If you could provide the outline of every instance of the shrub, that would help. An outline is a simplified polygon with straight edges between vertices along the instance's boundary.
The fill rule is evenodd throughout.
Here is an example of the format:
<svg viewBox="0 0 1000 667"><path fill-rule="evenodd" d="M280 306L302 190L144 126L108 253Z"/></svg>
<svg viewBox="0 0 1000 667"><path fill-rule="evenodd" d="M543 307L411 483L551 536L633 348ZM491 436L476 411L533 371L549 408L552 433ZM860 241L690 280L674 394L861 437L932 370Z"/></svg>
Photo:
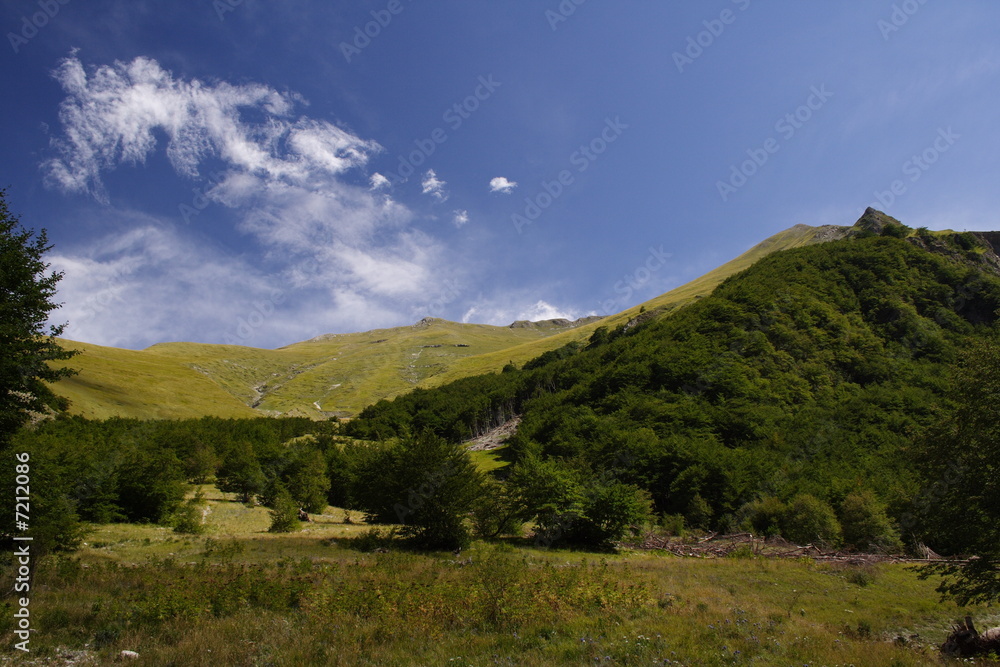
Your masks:
<svg viewBox="0 0 1000 667"><path fill-rule="evenodd" d="M809 494L799 494L791 500L781 520L782 535L791 542L802 543L817 542L830 545L840 544L842 529L831 507L823 501Z"/></svg>
<svg viewBox="0 0 1000 667"><path fill-rule="evenodd" d="M742 518L739 522L743 528L760 535L773 536L781 533L781 522L788 508L781 500L773 496L766 496L746 504L740 509L739 514Z"/></svg>
<svg viewBox="0 0 1000 667"><path fill-rule="evenodd" d="M713 514L713 510L707 501L697 492L692 498L685 512L685 516L689 525L694 528L705 530L709 528Z"/></svg>
<svg viewBox="0 0 1000 667"><path fill-rule="evenodd" d="M904 549L898 531L887 514L885 505L870 491L853 492L844 498L840 507L840 521L842 526L844 543L858 550L874 549L885 552L898 553Z"/></svg>
<svg viewBox="0 0 1000 667"><path fill-rule="evenodd" d="M571 528L568 536L571 541L590 546L608 546L617 541L622 539L648 521L651 515L652 502L649 493L633 485L619 482L596 486L587 493L583 508L583 515Z"/></svg>
<svg viewBox="0 0 1000 667"><path fill-rule="evenodd" d="M205 503L203 492L199 489L193 497L182 504L175 512L172 521L175 533L179 533L196 535L205 533L206 528L203 522Z"/></svg>
<svg viewBox="0 0 1000 667"><path fill-rule="evenodd" d="M273 509L270 510L271 524L269 528L269 532L279 533L292 532L299 530L301 527L298 517L298 507L288 490L283 487L279 487L276 494Z"/></svg>
<svg viewBox="0 0 1000 667"><path fill-rule="evenodd" d="M358 472L357 487L353 494L369 519L402 523L399 533L419 549L453 549L467 545L471 538L465 522L481 492L481 476L463 446L446 441L430 432L414 438L409 438L386 450L380 451Z"/></svg>
<svg viewBox="0 0 1000 667"><path fill-rule="evenodd" d="M472 510L472 517L475 534L479 537L489 539L504 535L519 535L523 524L521 517L524 513L524 501L520 494L508 484L488 476L483 481L482 491Z"/></svg>

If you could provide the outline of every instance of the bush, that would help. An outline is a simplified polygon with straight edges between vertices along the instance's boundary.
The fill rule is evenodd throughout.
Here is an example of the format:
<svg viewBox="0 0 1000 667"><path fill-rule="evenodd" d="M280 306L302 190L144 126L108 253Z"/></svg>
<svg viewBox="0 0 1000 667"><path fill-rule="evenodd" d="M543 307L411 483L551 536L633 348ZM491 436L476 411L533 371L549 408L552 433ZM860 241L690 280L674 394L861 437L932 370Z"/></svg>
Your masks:
<svg viewBox="0 0 1000 667"><path fill-rule="evenodd" d="M483 481L482 491L472 510L472 517L475 534L481 538L490 539L505 535L520 535L523 522L520 517L524 514L524 500L510 485L488 476Z"/></svg>
<svg viewBox="0 0 1000 667"><path fill-rule="evenodd" d="M739 512L741 526L751 532L765 536L775 536L782 532L781 523L787 509L786 505L779 499L773 496L767 496L744 505Z"/></svg>
<svg viewBox="0 0 1000 667"><path fill-rule="evenodd" d="M372 527L353 538L350 541L354 548L364 552L373 552L379 549L387 549L392 546L396 531L392 530L385 531L377 527Z"/></svg>
<svg viewBox="0 0 1000 667"><path fill-rule="evenodd" d="M885 505L870 491L853 492L845 497L840 507L840 521L842 526L844 543L849 546L861 551L873 549L884 552L899 553L904 549L898 531L887 514Z"/></svg>
<svg viewBox="0 0 1000 667"><path fill-rule="evenodd" d="M661 527L666 531L668 535L677 536L682 536L686 533L685 526L685 519L683 515L679 514L669 514L662 517L660 521Z"/></svg>
<svg viewBox="0 0 1000 667"><path fill-rule="evenodd" d="M197 535L205 532L206 528L203 522L205 503L203 492L199 489L196 493L194 497L188 500L180 506L174 514L172 522L176 533Z"/></svg>
<svg viewBox="0 0 1000 667"><path fill-rule="evenodd" d="M583 508L583 515L571 528L568 536L571 541L590 546L607 547L629 535L637 528L641 528L650 519L652 503L649 493L633 485L619 482L613 482L594 487L586 496Z"/></svg>
<svg viewBox="0 0 1000 667"><path fill-rule="evenodd" d="M399 534L407 537L414 546L423 549L453 549L466 546L471 538L465 522L481 492L482 480L466 449L430 433L426 433L418 437L407 439L386 450L379 451L358 473L357 487L352 494L370 519L402 523Z"/></svg>
<svg viewBox="0 0 1000 667"><path fill-rule="evenodd" d="M841 540L842 529L831 507L823 501L809 494L799 494L791 500L782 518L781 524L782 534L786 539L799 544L817 542L833 546L839 544Z"/></svg>
<svg viewBox="0 0 1000 667"><path fill-rule="evenodd" d="M685 517L689 525L693 528L704 530L709 528L713 514L713 510L709 504L700 494L696 493L692 498L685 512Z"/></svg>
<svg viewBox="0 0 1000 667"><path fill-rule="evenodd" d="M298 531L301 527L298 517L298 507L288 490L283 487L279 487L276 494L274 504L274 508L270 510L271 524L268 532L281 533Z"/></svg>

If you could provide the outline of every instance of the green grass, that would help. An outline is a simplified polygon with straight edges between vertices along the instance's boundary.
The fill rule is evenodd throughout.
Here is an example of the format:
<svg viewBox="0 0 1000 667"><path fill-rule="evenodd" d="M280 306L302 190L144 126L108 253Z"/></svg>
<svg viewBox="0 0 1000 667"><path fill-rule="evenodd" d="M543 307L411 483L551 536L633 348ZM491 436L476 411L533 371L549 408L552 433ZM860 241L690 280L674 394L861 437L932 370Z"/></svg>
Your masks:
<svg viewBox="0 0 1000 667"><path fill-rule="evenodd" d="M266 509L245 507L206 486L209 508L205 536L183 536L158 526L118 525L96 527L77 557L47 560L37 575L31 609L34 633L31 656L12 655L13 665L75 653L102 665L112 662L122 649L139 652L138 665L310 665L581 665L585 664L782 665L939 665L934 647L942 641L952 620L969 612L985 627L1000 620L994 609L964 609L937 599L933 581L920 581L909 566L896 564L857 567L804 560L732 559L681 559L652 552L602 554L478 543L460 554L364 553L357 539L370 527L343 523L345 513L332 507L298 534L269 535ZM11 646L12 615L6 611L0 618L0 635Z"/></svg>
<svg viewBox="0 0 1000 667"><path fill-rule="evenodd" d="M435 319L412 326L350 334L331 335L273 350L235 346L186 343L163 343L138 352L62 340L65 347L84 351L68 363L81 373L55 385L55 391L71 400L70 413L95 418L118 416L152 419L197 417L205 415L232 416L286 415L319 418L351 416L370 403L426 385L463 358L477 356L551 336L569 327L550 324L519 328L454 323Z"/></svg>
<svg viewBox="0 0 1000 667"><path fill-rule="evenodd" d="M134 351L79 343L63 340L62 345L68 349L78 350L83 353L71 359L66 365L80 370L80 374L58 382L54 390L71 401L71 413L94 419L103 419L117 416L150 419L180 419L204 416L235 417L253 417L258 415L211 379L175 359Z"/></svg>

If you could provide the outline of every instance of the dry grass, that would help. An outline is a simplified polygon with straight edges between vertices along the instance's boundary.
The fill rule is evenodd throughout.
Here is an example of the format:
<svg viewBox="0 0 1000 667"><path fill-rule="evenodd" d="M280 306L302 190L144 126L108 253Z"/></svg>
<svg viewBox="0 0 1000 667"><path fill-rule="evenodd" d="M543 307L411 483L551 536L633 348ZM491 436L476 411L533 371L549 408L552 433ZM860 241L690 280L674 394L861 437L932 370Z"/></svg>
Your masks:
<svg viewBox="0 0 1000 667"><path fill-rule="evenodd" d="M757 558L683 558L647 552L603 554L479 543L460 554L414 554L394 548L386 553L365 553L362 537L372 527L346 522L343 510L330 508L300 532L283 535L267 534L267 510L243 506L211 487L204 487L208 505L205 536L183 536L158 526L118 525L96 527L84 549L72 559L49 560L38 574L31 610L36 633L32 656L12 655L16 665L35 659L66 665L61 655L82 655L93 664L111 663L122 649L139 652L138 665L428 665L678 664L691 665L938 665L934 647L943 640L953 619L969 612L985 627L999 620L987 609L962 609L936 598L933 581L922 581L905 564L853 565ZM11 615L5 612L0 631L10 646Z"/></svg>

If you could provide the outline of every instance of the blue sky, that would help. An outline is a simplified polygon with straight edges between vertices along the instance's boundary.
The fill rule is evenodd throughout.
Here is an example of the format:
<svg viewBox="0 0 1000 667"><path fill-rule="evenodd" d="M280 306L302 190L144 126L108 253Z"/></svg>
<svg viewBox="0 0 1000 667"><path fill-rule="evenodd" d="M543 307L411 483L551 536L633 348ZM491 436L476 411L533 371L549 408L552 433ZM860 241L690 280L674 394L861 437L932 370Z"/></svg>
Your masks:
<svg viewBox="0 0 1000 667"><path fill-rule="evenodd" d="M104 2L99 0L10 0L0 10L3 89L1 183L25 225L49 229L54 267L64 272L57 321L69 321L68 338L135 349L170 339L274 347L322 334L410 324L426 316L489 324L617 312L701 275L770 235L796 224L850 224L872 203L914 227L1000 230L996 161L1000 96L1000 6L987 0L807 3L785 0L718 0L713 2L409 0L351 2L226 0Z"/></svg>

